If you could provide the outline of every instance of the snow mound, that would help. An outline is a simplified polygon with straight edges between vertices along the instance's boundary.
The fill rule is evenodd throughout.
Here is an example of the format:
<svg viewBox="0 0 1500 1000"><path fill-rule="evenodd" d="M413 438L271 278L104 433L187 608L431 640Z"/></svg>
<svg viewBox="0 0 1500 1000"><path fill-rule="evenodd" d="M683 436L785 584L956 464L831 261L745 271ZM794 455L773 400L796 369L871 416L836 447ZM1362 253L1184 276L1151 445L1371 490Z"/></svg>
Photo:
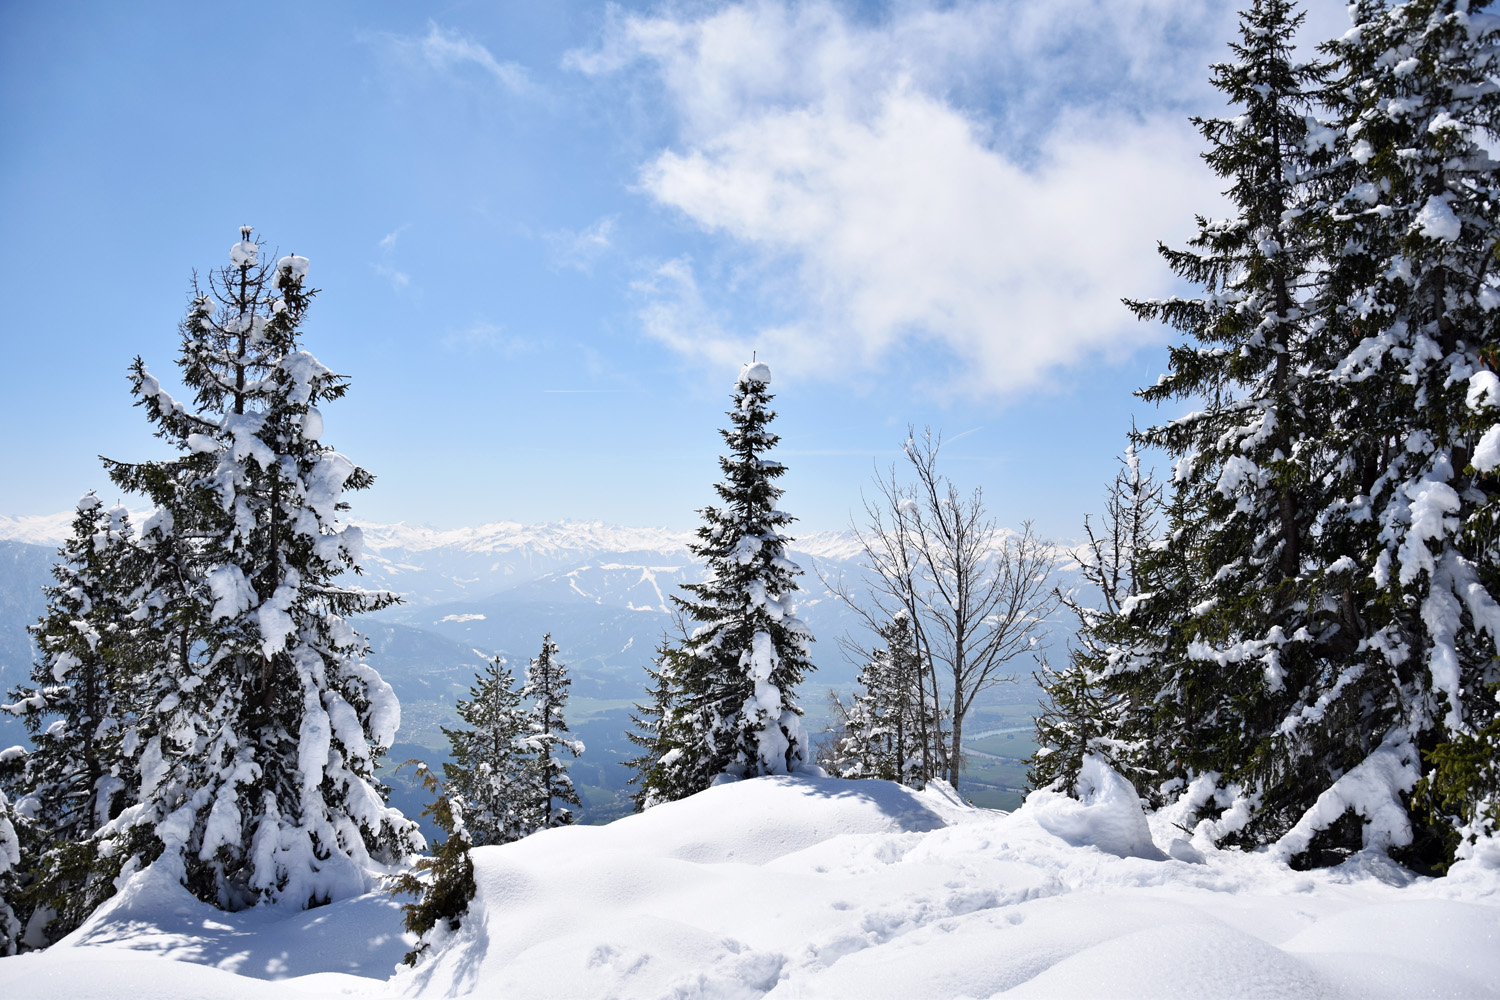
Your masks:
<svg viewBox="0 0 1500 1000"><path fill-rule="evenodd" d="M153 866L130 877L120 892L94 913L79 929L45 951L0 960L0 996L22 1000L136 1000L143 997L164 1000L283 1000L301 997L387 996L384 982L415 940L401 929L401 906L384 893L374 893L308 910L273 906L225 914L191 896L164 866Z"/></svg>
<svg viewBox="0 0 1500 1000"><path fill-rule="evenodd" d="M549 835L576 838L605 838L612 849L703 864L737 863L761 865L843 835L929 832L973 815L973 809L936 790L922 794L889 782L846 780L798 775L770 777L723 784L681 801L666 803L604 827L570 827ZM538 847L544 841L528 837L526 847Z"/></svg>
<svg viewBox="0 0 1500 1000"><path fill-rule="evenodd" d="M1097 756L1090 755L1084 758L1077 783L1078 799L1058 793L1039 790L1028 796L1026 806L1032 818L1044 829L1072 846L1093 846L1113 855L1161 860L1165 857L1153 842L1150 829L1140 801L1132 785Z"/></svg>
<svg viewBox="0 0 1500 1000"><path fill-rule="evenodd" d="M1219 851L1203 840L1182 860L1156 851L1130 786L1096 760L1080 780L1081 802L1037 792L1014 814L972 809L941 785L920 793L884 782L781 776L733 782L602 827L565 827L473 853L478 893L460 929L437 942L419 968L392 970L409 943L391 900L376 894L305 911L269 908L228 915L201 905L169 879L138 878L79 931L47 952L0 960L0 997L212 997L261 1000L303 997L751 998L858 997L862 1000L996 996L1379 997L1500 996L1500 869L1486 858L1463 862L1445 879L1420 878L1369 851L1332 870L1293 872L1272 852Z"/></svg>

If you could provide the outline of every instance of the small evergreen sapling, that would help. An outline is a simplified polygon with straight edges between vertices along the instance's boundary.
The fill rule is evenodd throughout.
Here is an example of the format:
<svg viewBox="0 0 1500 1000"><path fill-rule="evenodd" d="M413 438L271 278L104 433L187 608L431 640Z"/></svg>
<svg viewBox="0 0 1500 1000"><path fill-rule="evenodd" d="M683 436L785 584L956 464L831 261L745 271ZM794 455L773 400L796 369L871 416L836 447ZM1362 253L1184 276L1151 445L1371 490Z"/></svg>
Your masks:
<svg viewBox="0 0 1500 1000"><path fill-rule="evenodd" d="M1035 721L1037 751L1029 763L1028 786L1064 791L1074 789L1086 755L1101 755L1113 768L1147 785L1150 779L1136 768L1143 747L1122 739L1127 702L1108 680L1112 644L1121 633L1122 611L1141 594L1142 566L1158 543L1163 507L1161 486L1150 471L1144 473L1134 444L1128 446L1106 497L1104 514L1097 525L1085 517L1085 543L1076 551L1082 578L1096 600L1085 604L1075 592L1057 594L1077 622L1076 640L1065 667L1053 668L1044 656L1034 677L1046 696Z"/></svg>
<svg viewBox="0 0 1500 1000"><path fill-rule="evenodd" d="M705 788L709 779L702 772L703 757L696 736L697 728L687 706L687 693L675 667L676 653L687 637L680 616L677 621L679 637L665 637L655 650L654 666L646 668L648 679L646 704L638 704L631 717L637 731L627 733L627 738L644 752L626 763L636 772L630 782L641 786L633 797L637 810L659 803L683 798Z"/></svg>
<svg viewBox="0 0 1500 1000"><path fill-rule="evenodd" d="M1425 805L1433 820L1447 831L1447 849L1455 859L1470 859L1484 852L1500 858L1500 683L1490 686L1489 694L1494 701L1489 709L1489 718L1470 733L1461 733L1438 745L1425 756L1430 768L1417 787L1415 798Z"/></svg>
<svg viewBox="0 0 1500 1000"><path fill-rule="evenodd" d="M49 603L42 618L30 628L38 653L29 686L11 692L16 701L4 708L22 717L34 741L14 790L33 804L27 807L49 841L83 840L118 812L119 800L128 790L115 753L123 720L129 713L129 608L133 531L125 508L106 509L92 492L79 501L70 536L53 571L57 583L45 589Z"/></svg>
<svg viewBox="0 0 1500 1000"><path fill-rule="evenodd" d="M430 856L418 859L412 868L394 877L390 891L393 896L415 896L413 902L403 905L403 927L418 937L418 945L403 956L404 964L414 967L439 936L457 930L477 889L470 852L471 844L465 824L462 800L445 788L423 761L407 760L401 767L413 766L425 790L434 795L434 799L422 812L448 835L434 847Z"/></svg>

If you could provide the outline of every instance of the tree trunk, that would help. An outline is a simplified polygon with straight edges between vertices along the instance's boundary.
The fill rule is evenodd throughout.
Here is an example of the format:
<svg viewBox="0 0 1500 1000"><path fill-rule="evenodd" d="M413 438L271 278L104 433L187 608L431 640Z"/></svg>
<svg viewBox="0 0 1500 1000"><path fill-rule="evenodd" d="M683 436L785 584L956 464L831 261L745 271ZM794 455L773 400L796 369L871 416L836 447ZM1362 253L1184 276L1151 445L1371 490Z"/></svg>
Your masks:
<svg viewBox="0 0 1500 1000"><path fill-rule="evenodd" d="M956 793L959 787L961 764L961 739L963 723L963 714L955 704L950 746L951 746L949 765L949 782Z"/></svg>

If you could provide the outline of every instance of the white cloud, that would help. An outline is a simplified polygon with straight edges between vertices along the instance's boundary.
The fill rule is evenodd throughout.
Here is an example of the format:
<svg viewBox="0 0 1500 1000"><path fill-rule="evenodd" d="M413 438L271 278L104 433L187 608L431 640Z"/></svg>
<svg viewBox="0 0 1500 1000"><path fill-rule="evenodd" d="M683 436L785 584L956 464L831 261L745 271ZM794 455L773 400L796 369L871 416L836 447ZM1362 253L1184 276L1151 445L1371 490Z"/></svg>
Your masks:
<svg viewBox="0 0 1500 1000"><path fill-rule="evenodd" d="M1083 117L1059 126L1042 146L1039 166L1029 170L982 144L971 121L937 101L905 87L888 92L879 113L868 121L855 121L826 108L762 115L687 153L665 152L644 171L643 186L660 201L749 247L794 259L805 300L801 320L756 334L755 342L802 369L827 369L850 361L871 367L909 338L943 346L964 365L966 389L1013 389L1093 350L1135 347L1154 334L1127 319L1119 298L1166 292L1171 278L1153 251L1156 238L1182 228L1186 206L1214 204L1214 183L1196 161L1197 144L1187 127L1160 121L1138 124Z"/></svg>
<svg viewBox="0 0 1500 1000"><path fill-rule="evenodd" d="M938 5L898 3L888 16L857 19L829 2L789 3L784 0L745 0L700 17L628 16L611 6L600 47L566 54L563 65L591 74L613 73L636 62L650 65L682 119L684 137L695 142L770 106L790 107L829 101L857 113L899 78L952 101L988 104L999 126L1028 125L1031 118L1070 104L1146 105L1179 99L1184 90L1206 92L1207 58L1219 58L1234 22L1233 8L1215 0L989 0Z"/></svg>
<svg viewBox="0 0 1500 1000"><path fill-rule="evenodd" d="M698 17L626 17L615 10L599 49L570 55L566 64L589 74L643 67L651 85L663 87L675 117L677 141L643 165L642 190L734 247L752 273L768 283L792 274L795 294L776 315L759 328L737 330L712 305L717 289L701 288L687 260L671 261L640 287L649 299L642 318L649 334L685 354L721 364L759 348L789 367L836 376L854 368L876 369L897 353L937 349L950 386L973 392L1007 392L1036 384L1087 358L1117 356L1161 334L1132 320L1118 300L1168 293L1173 279L1154 251L1158 240L1179 241L1190 231L1193 213L1220 212L1219 183L1197 157L1202 145L1186 120L1189 109L1211 111L1220 105L1207 84L1207 63L1224 55L1234 11L1210 0L1067 0L957 4L940 10L906 5L886 18L862 21L831 4L753 0Z"/></svg>

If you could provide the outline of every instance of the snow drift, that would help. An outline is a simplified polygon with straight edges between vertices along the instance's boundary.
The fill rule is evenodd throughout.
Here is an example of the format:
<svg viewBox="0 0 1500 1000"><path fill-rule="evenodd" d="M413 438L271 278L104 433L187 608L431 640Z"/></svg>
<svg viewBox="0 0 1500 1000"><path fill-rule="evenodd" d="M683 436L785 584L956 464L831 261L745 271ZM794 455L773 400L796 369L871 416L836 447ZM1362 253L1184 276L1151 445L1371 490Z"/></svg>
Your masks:
<svg viewBox="0 0 1500 1000"><path fill-rule="evenodd" d="M479 892L467 920L415 970L393 968L410 942L400 932L399 911L382 896L366 896L302 913L264 909L229 915L204 907L174 885L139 880L75 934L45 953L0 960L0 995L19 998L396 996L758 998L762 997L1219 996L1327 997L1492 996L1500 992L1500 858L1462 862L1444 879L1419 878L1375 854L1359 854L1341 867L1303 873L1290 870L1272 853L1220 852L1203 840L1188 849L1179 829L1143 815L1128 786L1098 763L1081 802L1037 792L1013 815L968 808L942 787L918 793L884 782L777 776L731 783L602 827L565 827L474 853Z"/></svg>

